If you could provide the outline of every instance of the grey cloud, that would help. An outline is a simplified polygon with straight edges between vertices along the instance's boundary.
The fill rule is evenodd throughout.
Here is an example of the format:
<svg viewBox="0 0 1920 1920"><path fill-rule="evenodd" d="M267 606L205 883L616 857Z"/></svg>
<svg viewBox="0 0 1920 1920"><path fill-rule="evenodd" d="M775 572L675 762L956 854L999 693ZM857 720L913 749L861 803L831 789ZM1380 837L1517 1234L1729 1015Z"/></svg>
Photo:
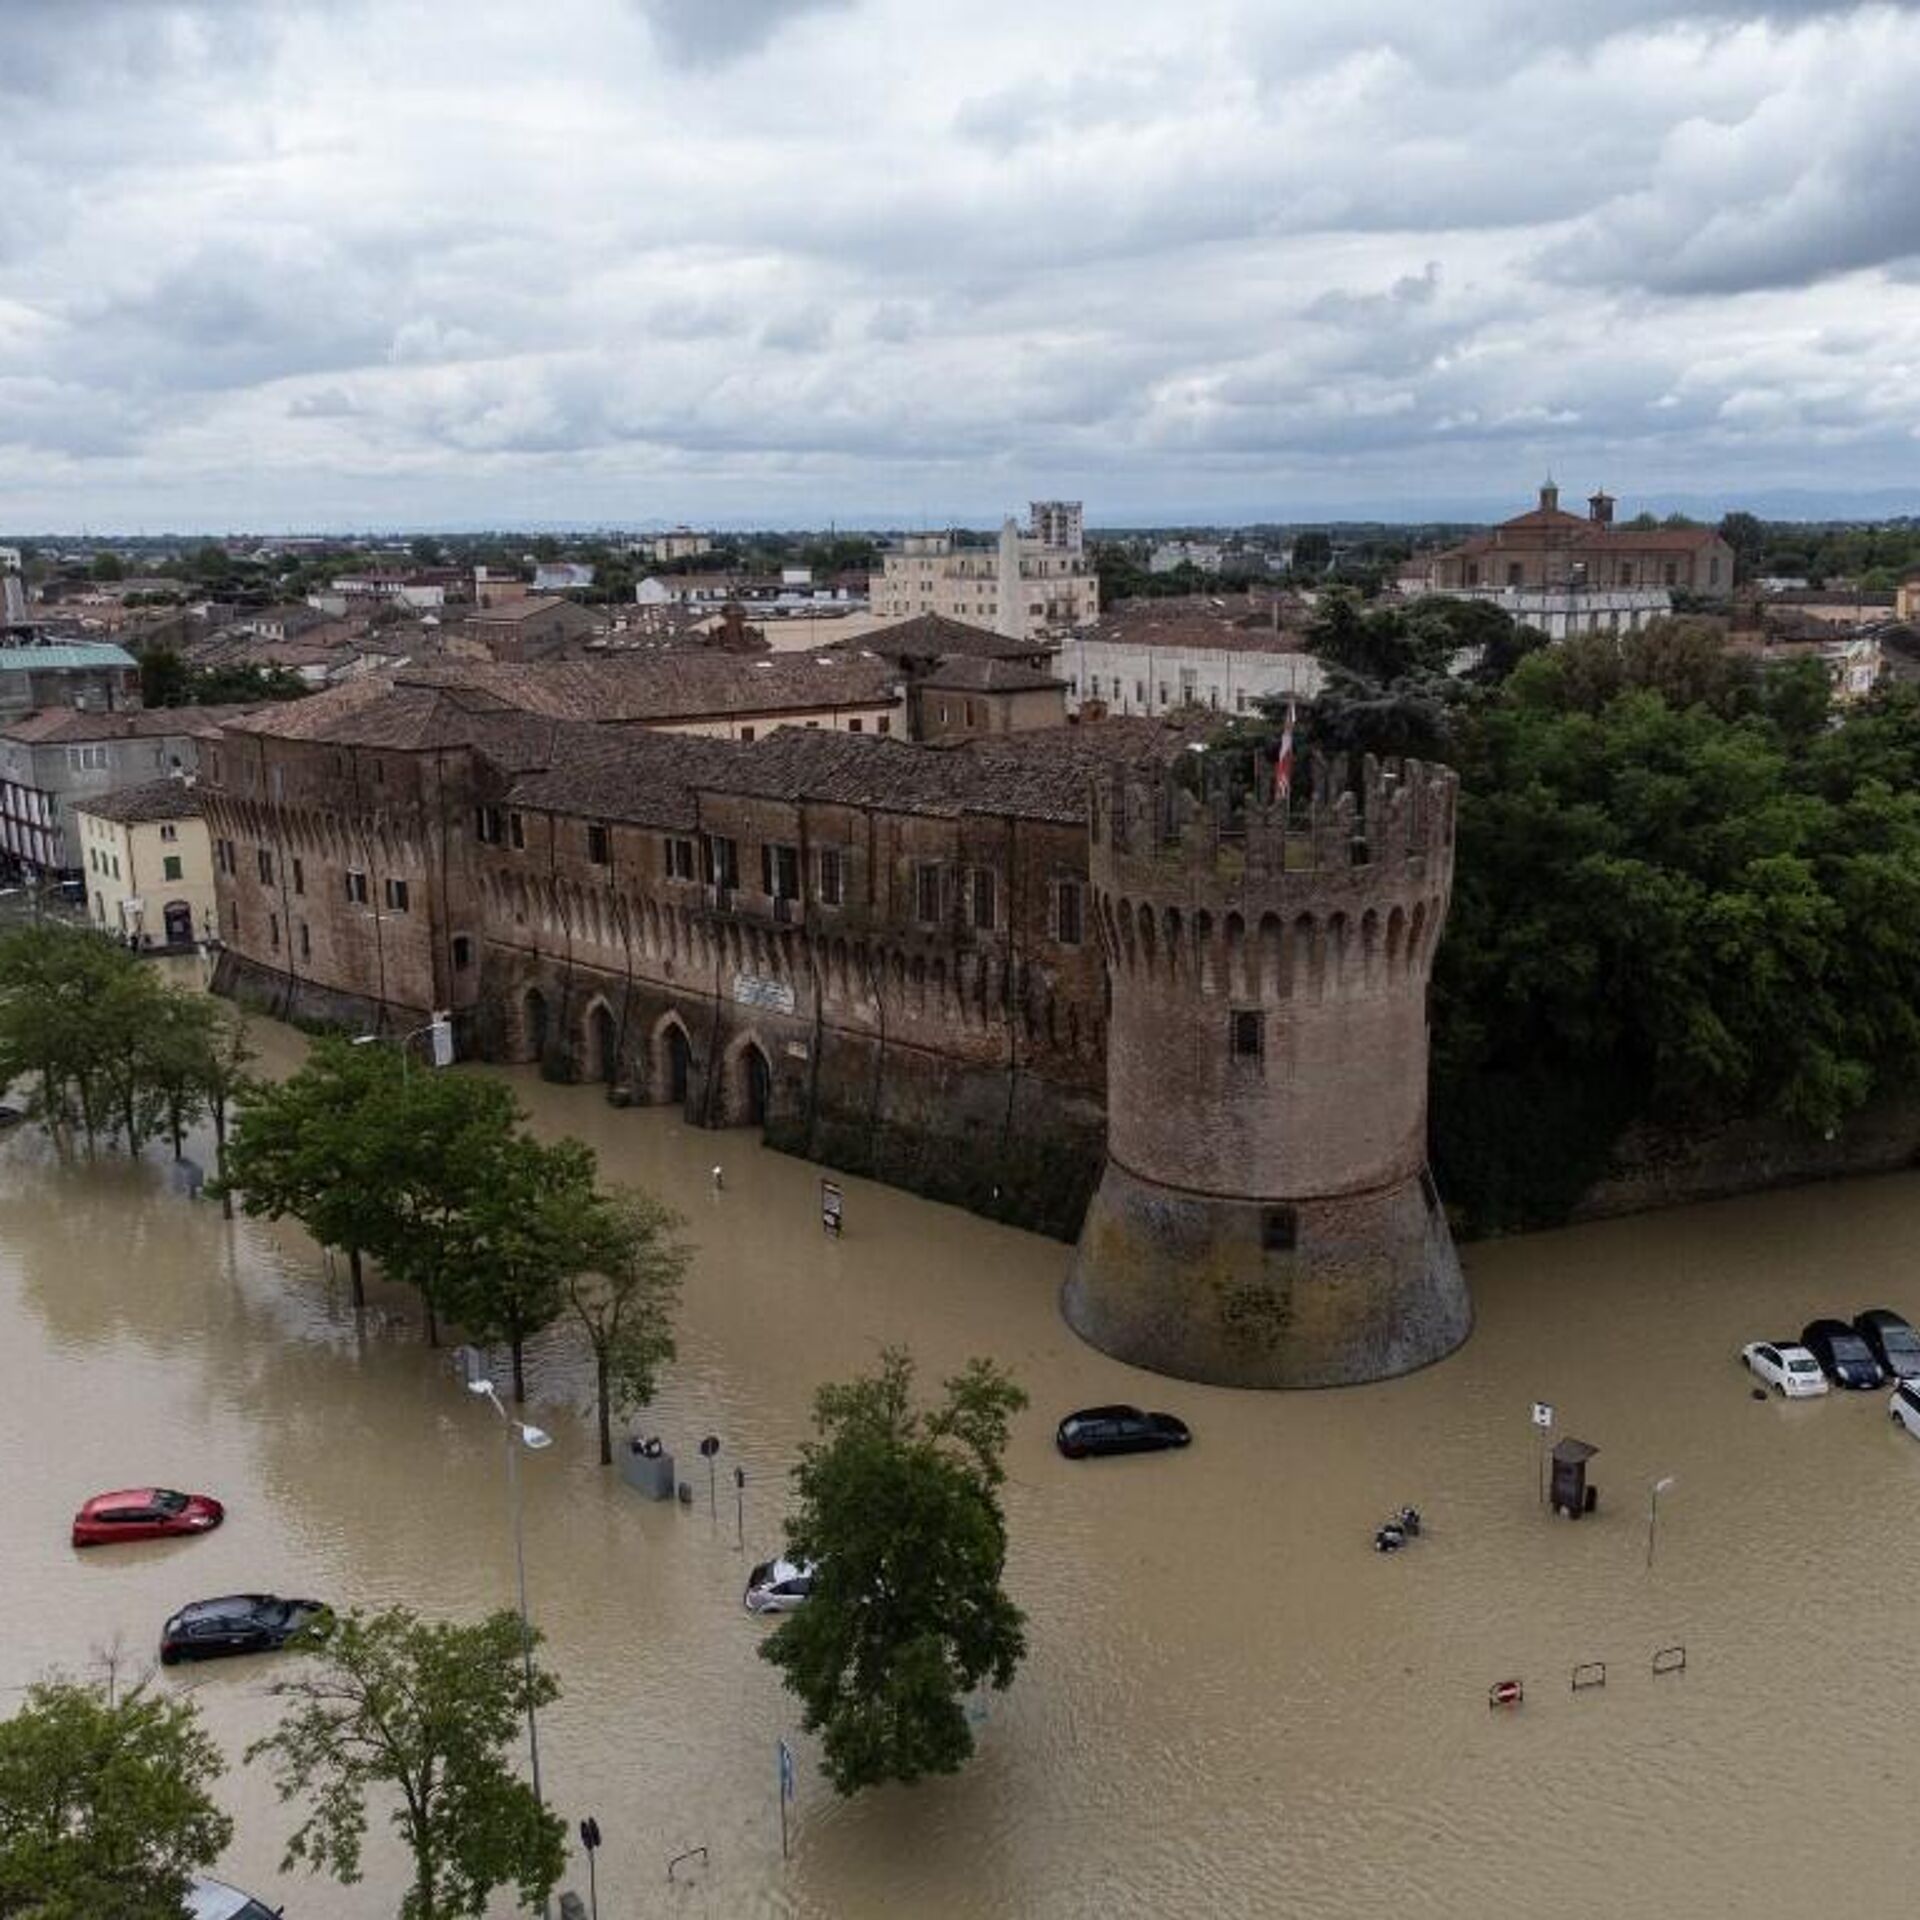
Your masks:
<svg viewBox="0 0 1920 1920"><path fill-rule="evenodd" d="M846 9L854 0L639 0L667 57L683 66L715 69L759 50L787 24L806 15Z"/></svg>
<svg viewBox="0 0 1920 1920"><path fill-rule="evenodd" d="M827 345L832 335L833 322L831 313L824 305L812 304L793 310L770 321L762 327L758 336L761 345L782 352L815 352Z"/></svg>
<svg viewBox="0 0 1920 1920"><path fill-rule="evenodd" d="M350 418L360 414L362 410L349 394L339 387L329 387L297 396L288 403L286 410L288 417L306 419L329 419Z"/></svg>

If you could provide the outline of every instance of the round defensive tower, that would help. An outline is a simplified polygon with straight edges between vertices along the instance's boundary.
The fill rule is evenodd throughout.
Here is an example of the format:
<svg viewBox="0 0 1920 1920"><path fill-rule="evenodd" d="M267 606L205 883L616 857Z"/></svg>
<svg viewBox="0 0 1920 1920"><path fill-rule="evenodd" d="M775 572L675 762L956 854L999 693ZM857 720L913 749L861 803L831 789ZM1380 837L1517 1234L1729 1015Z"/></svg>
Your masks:
<svg viewBox="0 0 1920 1920"><path fill-rule="evenodd" d="M1365 759L1355 784L1340 757L1314 761L1307 805L1190 793L1163 769L1113 769L1092 780L1089 868L1109 974L1108 1157L1062 1296L1066 1318L1091 1343L1138 1366L1210 1383L1267 1388L1345 1385L1401 1374L1446 1355L1468 1335L1472 1308L1426 1159L1427 985L1451 890L1456 780L1447 768Z"/></svg>

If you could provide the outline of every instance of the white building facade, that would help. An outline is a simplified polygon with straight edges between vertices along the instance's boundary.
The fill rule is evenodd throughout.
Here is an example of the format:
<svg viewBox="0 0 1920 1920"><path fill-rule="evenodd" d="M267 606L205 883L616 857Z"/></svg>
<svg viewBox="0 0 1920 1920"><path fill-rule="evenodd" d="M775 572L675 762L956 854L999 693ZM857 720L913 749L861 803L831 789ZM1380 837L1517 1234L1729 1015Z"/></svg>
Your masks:
<svg viewBox="0 0 1920 1920"><path fill-rule="evenodd" d="M962 545L953 533L909 535L883 557L881 571L870 584L871 609L879 619L891 621L935 614L985 627L1011 638L1029 638L1041 633L1084 626L1098 617L1098 579L1084 548L1080 502L1034 502L1025 534L1009 517L994 544Z"/></svg>

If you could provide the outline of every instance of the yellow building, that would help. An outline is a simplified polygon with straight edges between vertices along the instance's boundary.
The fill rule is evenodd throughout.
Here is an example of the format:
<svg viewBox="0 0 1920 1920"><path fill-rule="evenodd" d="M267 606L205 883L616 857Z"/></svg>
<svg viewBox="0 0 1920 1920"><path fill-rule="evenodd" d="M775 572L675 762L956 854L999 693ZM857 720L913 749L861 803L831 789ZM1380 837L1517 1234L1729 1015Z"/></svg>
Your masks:
<svg viewBox="0 0 1920 1920"><path fill-rule="evenodd" d="M95 796L76 806L80 861L87 887L90 915L95 927L142 947L180 949L214 937L217 931L211 845L197 789L185 781L169 779Z"/></svg>

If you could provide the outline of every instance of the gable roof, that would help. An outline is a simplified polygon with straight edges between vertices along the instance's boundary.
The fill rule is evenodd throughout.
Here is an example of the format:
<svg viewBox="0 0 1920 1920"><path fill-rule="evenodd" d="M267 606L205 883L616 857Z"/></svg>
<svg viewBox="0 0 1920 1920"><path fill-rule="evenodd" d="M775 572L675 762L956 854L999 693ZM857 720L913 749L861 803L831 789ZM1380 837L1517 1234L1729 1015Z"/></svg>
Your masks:
<svg viewBox="0 0 1920 1920"><path fill-rule="evenodd" d="M138 824L198 817L203 813L203 797L197 785L184 780L165 779L119 789L74 802L76 811L124 824Z"/></svg>

